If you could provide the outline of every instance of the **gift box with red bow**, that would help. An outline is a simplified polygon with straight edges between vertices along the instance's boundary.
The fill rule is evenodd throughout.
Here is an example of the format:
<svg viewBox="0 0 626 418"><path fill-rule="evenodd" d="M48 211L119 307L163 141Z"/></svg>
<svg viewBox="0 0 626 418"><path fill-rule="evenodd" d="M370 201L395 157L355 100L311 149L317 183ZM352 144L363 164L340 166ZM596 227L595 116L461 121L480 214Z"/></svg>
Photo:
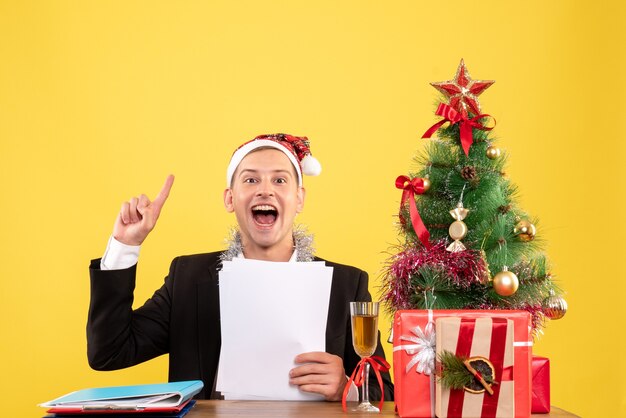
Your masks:
<svg viewBox="0 0 626 418"><path fill-rule="evenodd" d="M513 355L513 321L505 318L491 317L469 319L457 317L449 317L436 319L436 364L437 372L436 395L436 415L440 418L452 417L469 418L513 418L515 413L514 404Z"/></svg>
<svg viewBox="0 0 626 418"><path fill-rule="evenodd" d="M525 311L499 310L400 310L395 313L393 328L393 360L395 392L394 396L398 414L403 418L428 418L435 417L435 357L436 335L435 322L436 318L455 317L471 319L497 317L511 319L514 325L514 353L513 376L515 383L514 395L515 409L515 417L520 418L530 417L531 411L531 372L532 340L530 334L530 314Z"/></svg>
<svg viewBox="0 0 626 418"><path fill-rule="evenodd" d="M548 358L537 356L533 356L532 361L532 396L531 413L550 413L550 367Z"/></svg>

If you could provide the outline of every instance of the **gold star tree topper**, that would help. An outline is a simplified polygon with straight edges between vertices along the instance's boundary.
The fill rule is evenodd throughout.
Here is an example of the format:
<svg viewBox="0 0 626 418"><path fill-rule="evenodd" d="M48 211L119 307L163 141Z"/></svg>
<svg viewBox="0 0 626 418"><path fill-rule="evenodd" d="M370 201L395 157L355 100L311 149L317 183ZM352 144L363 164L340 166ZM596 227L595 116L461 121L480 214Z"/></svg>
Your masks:
<svg viewBox="0 0 626 418"><path fill-rule="evenodd" d="M494 80L472 80L462 58L461 60L454 79L447 81L429 83L434 87L449 98L449 105L462 114L467 117L469 111L478 116L480 113L480 105L478 100L478 96L494 83Z"/></svg>

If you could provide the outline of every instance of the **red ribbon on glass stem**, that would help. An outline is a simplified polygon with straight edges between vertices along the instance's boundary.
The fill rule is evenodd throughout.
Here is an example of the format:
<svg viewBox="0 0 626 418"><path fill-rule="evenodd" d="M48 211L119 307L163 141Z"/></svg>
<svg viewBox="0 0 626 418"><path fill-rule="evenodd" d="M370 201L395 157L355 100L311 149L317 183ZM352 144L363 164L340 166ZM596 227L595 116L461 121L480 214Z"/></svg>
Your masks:
<svg viewBox="0 0 626 418"><path fill-rule="evenodd" d="M377 356L369 356L361 359L350 377L344 389L342 397L342 407L344 412L348 411L346 403L348 393L353 381L357 387L361 387L364 383L364 378L367 379L367 376L364 377L365 366L369 363L371 367L374 371L381 391L381 398L379 404L379 410L382 411L384 399L384 389L380 372L386 372L390 370L390 365L384 358Z"/></svg>
<svg viewBox="0 0 626 418"><path fill-rule="evenodd" d="M447 122L451 124L460 123L459 127L460 131L460 138L461 144L466 156L468 156L469 150L473 142L473 134L472 129L474 128L485 131L489 131L493 129L493 127L487 127L478 122L480 119L491 116L487 114L480 114L470 119L465 115L457 111L452 107L444 103L440 103L435 114L444 118L435 124L425 132L422 138L430 138L441 126Z"/></svg>
<svg viewBox="0 0 626 418"><path fill-rule="evenodd" d="M423 194L425 191L423 178L410 178L402 175L396 178L396 188L403 190L400 213L400 217L403 222L402 209L408 200L409 204L409 211L412 225L416 234L424 246L427 248L431 247L430 240L430 234L422 220L415 202L415 194Z"/></svg>

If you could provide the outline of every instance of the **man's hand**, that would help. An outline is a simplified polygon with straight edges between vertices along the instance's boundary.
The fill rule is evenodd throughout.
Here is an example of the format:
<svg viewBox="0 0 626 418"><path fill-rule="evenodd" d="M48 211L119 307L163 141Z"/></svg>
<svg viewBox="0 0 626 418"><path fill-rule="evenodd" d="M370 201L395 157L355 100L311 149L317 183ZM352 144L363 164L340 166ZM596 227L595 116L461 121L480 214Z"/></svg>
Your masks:
<svg viewBox="0 0 626 418"><path fill-rule="evenodd" d="M347 381L343 365L343 361L340 357L324 352L310 352L298 355L294 360L296 364L303 364L293 368L290 372L290 383L299 386L299 389L305 392L318 393L324 396L327 401L340 401Z"/></svg>
<svg viewBox="0 0 626 418"><path fill-rule="evenodd" d="M134 197L128 202L123 203L119 214L116 220L113 231L113 237L122 243L128 245L141 245L147 236L154 228L163 206L168 197L174 181L174 175L169 175L166 180L164 185L155 199L151 202L147 196L143 193L139 198Z"/></svg>

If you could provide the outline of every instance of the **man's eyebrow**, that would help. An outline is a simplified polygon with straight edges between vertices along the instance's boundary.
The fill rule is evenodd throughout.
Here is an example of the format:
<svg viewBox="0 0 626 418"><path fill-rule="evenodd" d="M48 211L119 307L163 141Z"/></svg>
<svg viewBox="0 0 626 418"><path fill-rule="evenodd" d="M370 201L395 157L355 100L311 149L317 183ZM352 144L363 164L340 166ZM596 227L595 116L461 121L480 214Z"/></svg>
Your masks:
<svg viewBox="0 0 626 418"><path fill-rule="evenodd" d="M293 172L291 170L285 169L276 169L274 170L269 170L270 172L275 173L285 173L293 176ZM243 175L245 173L252 173L254 174L259 172L263 170L251 169L244 169L240 171L239 175Z"/></svg>
<svg viewBox="0 0 626 418"><path fill-rule="evenodd" d="M268 170L273 174L278 174L287 175L294 178L296 177L293 172L292 170L288 170L280 168L279 169L273 170ZM262 170L257 170L253 168L243 168L245 169L241 170L237 176L238 177L248 174L257 174L261 171L264 171Z"/></svg>

